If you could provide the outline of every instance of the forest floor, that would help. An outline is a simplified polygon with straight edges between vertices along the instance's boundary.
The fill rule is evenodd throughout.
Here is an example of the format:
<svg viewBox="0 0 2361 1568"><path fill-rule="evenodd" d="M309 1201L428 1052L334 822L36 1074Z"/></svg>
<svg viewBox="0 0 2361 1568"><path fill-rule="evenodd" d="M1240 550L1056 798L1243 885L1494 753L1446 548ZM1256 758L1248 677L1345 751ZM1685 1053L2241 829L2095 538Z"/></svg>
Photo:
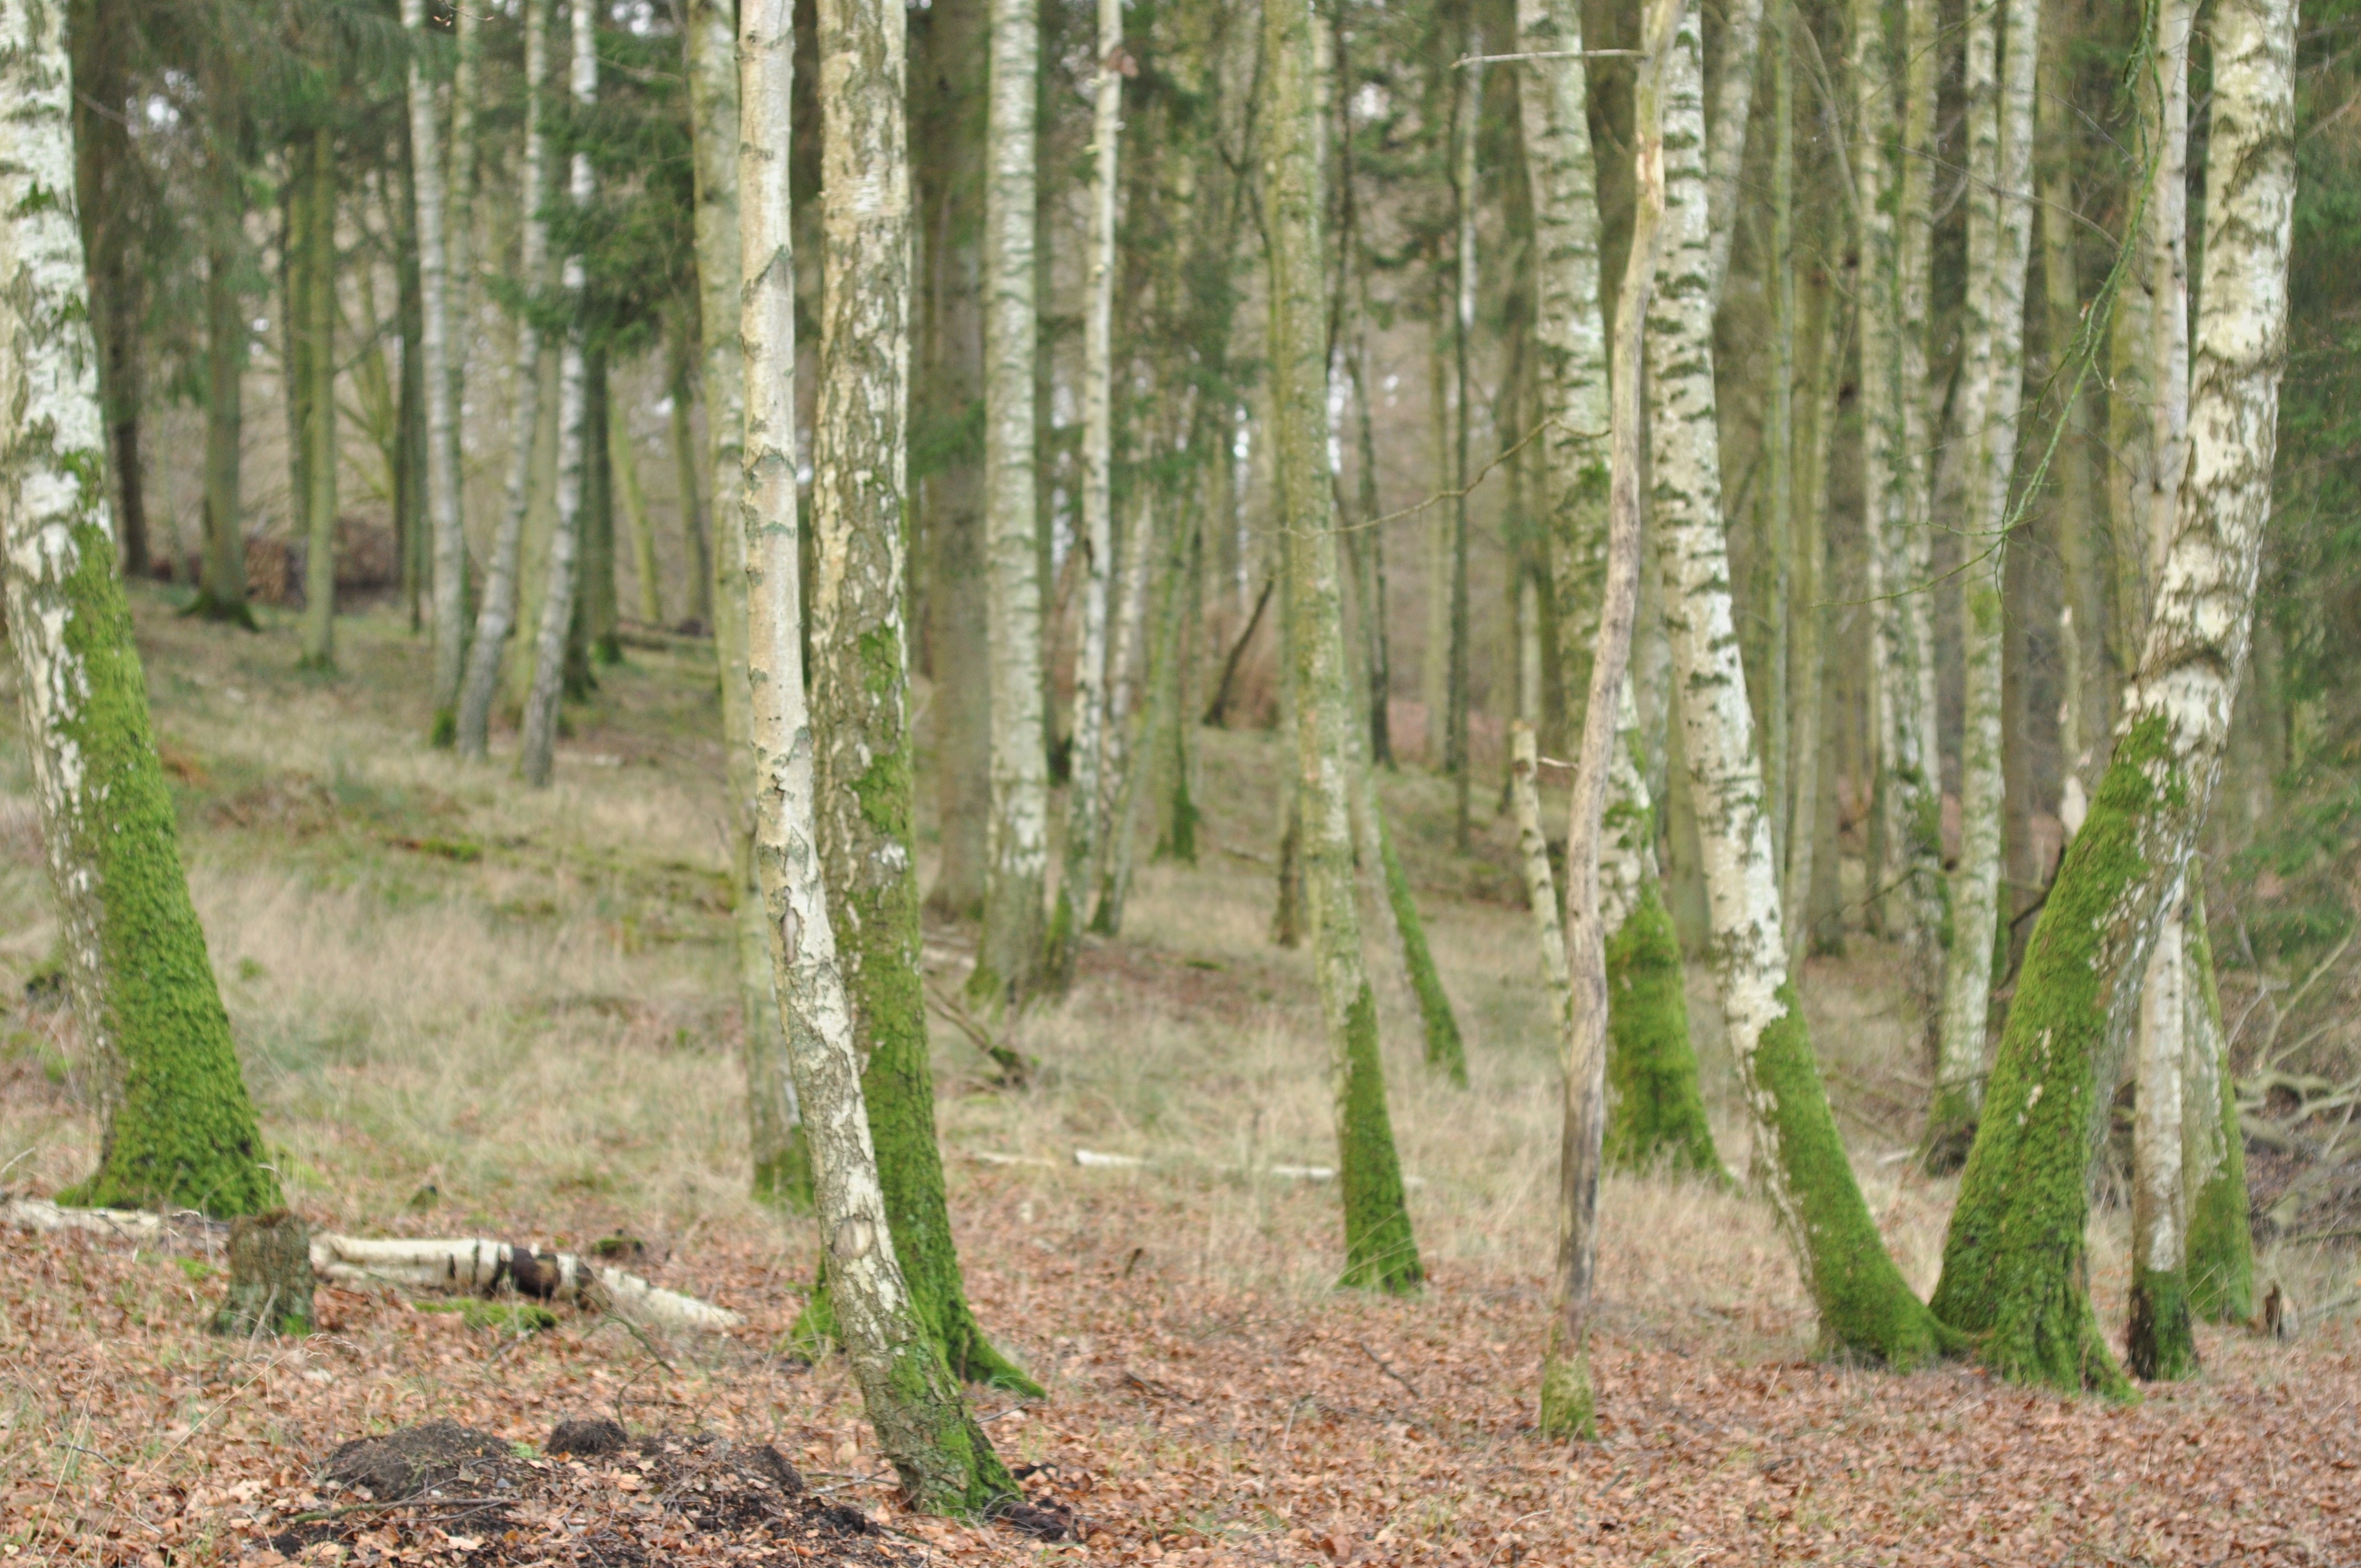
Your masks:
<svg viewBox="0 0 2361 1568"><path fill-rule="evenodd" d="M934 1031L941 1131L969 1293L990 1332L1049 1389L1039 1403L977 1391L992 1438L1038 1497L1072 1510L1082 1541L901 1515L840 1362L803 1365L784 1345L818 1257L810 1225L749 1202L709 652L675 640L633 650L574 718L550 791L524 790L505 754L472 769L424 746L423 645L383 612L342 621L342 678L299 677L291 622L249 637L185 621L143 589L137 609L161 750L178 795L192 880L276 1165L292 1204L317 1227L581 1245L619 1233L645 1245L651 1277L744 1314L730 1332L667 1337L562 1310L553 1328L372 1293L323 1289L319 1333L302 1343L215 1339L219 1238L197 1231L165 1247L0 1231L0 1557L41 1563L902 1561L1312 1563L2361 1563L2361 1333L2334 1312L2292 1344L2201 1328L2204 1373L2127 1409L2010 1388L1960 1365L1898 1377L1816 1361L1809 1305L1762 1206L1699 1182L1618 1175L1606 1184L1598 1443L1553 1445L1532 1431L1554 1182L1556 1069L1505 826L1479 791L1476 850L1451 854L1448 785L1410 767L1385 784L1467 1043L1472 1087L1455 1091L1426 1072L1400 970L1377 951L1392 1107L1429 1285L1406 1300L1341 1292L1334 1190L1279 1169L1330 1162L1325 1060L1306 956L1268 943L1273 736L1206 732L1201 863L1143 866L1125 938L1087 948L1073 994L1017 1026L1033 1080L1009 1089L954 1026ZM22 746L0 760L0 1186L47 1195L92 1168L98 1129L47 962L54 939ZM1931 1288L1953 1186L1909 1168L1916 1082L1884 959L1861 940L1843 959L1814 959L1802 989L1865 1190L1907 1276ZM512 1444L521 1501L496 1509L357 1507L321 1475L340 1443L447 1417ZM692 1440L775 1446L821 1494L785 1533L694 1534L679 1507ZM1706 1087L1725 1160L1742 1172L1747 1144L1701 973L1691 989ZM2353 1283L2351 1254L2280 1247L2264 1264L2301 1301L2331 1303ZM567 1462L541 1453L557 1420L605 1416L657 1442L642 1453ZM2120 1326L2125 1277L2121 1212L2103 1205L2092 1225L2092 1288L2103 1321ZM969 937L950 927L928 934L935 982L955 992ZM1142 1163L1080 1165L1078 1149Z"/></svg>

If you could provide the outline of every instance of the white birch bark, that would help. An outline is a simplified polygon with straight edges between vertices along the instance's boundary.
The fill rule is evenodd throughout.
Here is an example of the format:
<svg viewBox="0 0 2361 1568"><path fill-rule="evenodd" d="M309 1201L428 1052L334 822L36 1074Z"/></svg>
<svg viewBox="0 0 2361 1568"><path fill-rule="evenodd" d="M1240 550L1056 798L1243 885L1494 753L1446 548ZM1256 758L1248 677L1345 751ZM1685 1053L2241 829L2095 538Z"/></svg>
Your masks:
<svg viewBox="0 0 2361 1568"><path fill-rule="evenodd" d="M985 510L987 613L990 642L990 778L983 927L970 993L991 1009L1020 1000L1032 986L1040 959L1048 826L1048 788L1044 728L1041 584L1037 552L1035 364L1038 329L1035 309L1036 127L1038 56L1038 0L992 0L984 248L985 325Z"/></svg>
<svg viewBox="0 0 2361 1568"><path fill-rule="evenodd" d="M450 361L445 221L445 174L434 86L424 67L426 0L401 0L401 23L410 38L406 98L414 164L415 224L422 300L421 358L423 363L426 451L426 518L432 546L433 701L438 714L456 705L464 672L466 546L460 506Z"/></svg>
<svg viewBox="0 0 2361 1568"><path fill-rule="evenodd" d="M1981 1102L2004 843L2003 624L2009 499L2022 391L2026 282L2031 243L2031 166L2039 0L2008 0L1972 27L1969 37L1968 302L1957 423L1971 448L1960 541L1968 558L1960 581L1965 683L1961 860L1950 883L1954 938L1949 953L1931 1138L1949 1137L1965 1153L1963 1132Z"/></svg>
<svg viewBox="0 0 2361 1568"><path fill-rule="evenodd" d="M1137 764L1149 704L1135 707L1134 691L1147 655L1150 563L1155 528L1154 486L1139 486L1135 514L1123 552L1118 615L1109 656L1105 745L1101 787L1104 828L1096 874L1091 928L1102 935L1118 935L1129 878L1140 770Z"/></svg>
<svg viewBox="0 0 2361 1568"><path fill-rule="evenodd" d="M445 356L451 413L450 462L463 527L466 512L465 431L467 422L467 387L472 344L477 331L474 224L479 181L479 141L478 120L482 53L481 23L489 0L457 0L454 6L455 55L451 95L451 127L445 214L445 316L447 324ZM450 700L456 701L458 687L455 685Z"/></svg>
<svg viewBox="0 0 2361 1568"><path fill-rule="evenodd" d="M1537 781L1538 751L1536 738L1530 723L1521 720L1511 725L1511 798L1517 829L1520 864L1540 946L1544 989L1553 1019L1569 1018L1573 1003L1563 921L1542 817Z"/></svg>
<svg viewBox="0 0 2361 1568"><path fill-rule="evenodd" d="M462 756L480 762L487 756L489 716L508 639L516 626L519 562L524 521L530 505L544 344L528 309L519 313L512 376L517 390L502 509L489 554L486 577L459 702L455 744ZM543 210L546 198L548 147L544 85L547 75L549 0L525 0L523 17L525 120L519 202L521 228L518 278L528 292L543 285L547 266L548 234Z"/></svg>
<svg viewBox="0 0 2361 1568"><path fill-rule="evenodd" d="M586 258L577 249L564 258L560 285L572 319L559 357L555 502L534 652L533 673L522 718L521 770L527 783L538 788L550 783L568 634L576 596L585 474L587 397L582 307L587 280ZM595 8L591 0L569 0L571 46L568 90L579 108L587 109L596 103ZM588 208L595 195L595 177L588 151L576 150L569 160L568 198L577 211Z"/></svg>
<svg viewBox="0 0 2361 1568"><path fill-rule="evenodd" d="M1085 552L1082 615L1073 680L1073 729L1065 851L1049 965L1060 984L1071 972L1071 956L1095 877L1104 815L1102 761L1111 721L1107 704L1109 587L1113 565L1112 464L1113 310L1122 100L1123 21L1121 0L1098 0L1098 68L1095 85L1085 335L1082 508Z"/></svg>
<svg viewBox="0 0 2361 1568"><path fill-rule="evenodd" d="M2135 1275L2181 1275L2185 1260L2184 1137L2184 1077L2187 1000L2179 887L2167 894L2166 915L2147 959L2140 994L2136 1072L2132 1238Z"/></svg>

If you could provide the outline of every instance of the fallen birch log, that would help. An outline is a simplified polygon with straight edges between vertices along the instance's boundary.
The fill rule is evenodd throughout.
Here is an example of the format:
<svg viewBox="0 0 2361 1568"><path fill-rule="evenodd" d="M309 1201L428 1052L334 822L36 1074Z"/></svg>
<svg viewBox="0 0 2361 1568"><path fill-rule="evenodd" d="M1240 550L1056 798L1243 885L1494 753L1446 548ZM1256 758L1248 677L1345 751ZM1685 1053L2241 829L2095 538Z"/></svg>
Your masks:
<svg viewBox="0 0 2361 1568"><path fill-rule="evenodd" d="M506 1285L539 1299L565 1299L588 1310L609 1310L628 1320L671 1328L717 1331L739 1325L741 1315L684 1294L659 1288L639 1276L567 1253L547 1253L481 1238L362 1238L323 1233L311 1236L309 1248L313 1272L320 1279L345 1286L389 1286L420 1292L489 1296ZM205 1232L222 1228L191 1211L168 1215L138 1211L68 1208L38 1199L15 1199L0 1213L21 1227L44 1232L88 1232L132 1241L153 1241L189 1232Z"/></svg>

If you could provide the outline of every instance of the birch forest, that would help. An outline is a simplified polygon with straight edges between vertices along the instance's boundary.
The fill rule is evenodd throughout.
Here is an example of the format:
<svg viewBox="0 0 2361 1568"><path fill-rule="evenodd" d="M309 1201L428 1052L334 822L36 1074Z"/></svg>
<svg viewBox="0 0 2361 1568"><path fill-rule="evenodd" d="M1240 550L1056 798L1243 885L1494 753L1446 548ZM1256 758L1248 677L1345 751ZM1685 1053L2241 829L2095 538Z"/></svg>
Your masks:
<svg viewBox="0 0 2361 1568"><path fill-rule="evenodd" d="M2361 5L2338 0L0 0L0 505L12 743L0 748L0 1555L13 1565L1232 1563L2361 1563Z"/></svg>

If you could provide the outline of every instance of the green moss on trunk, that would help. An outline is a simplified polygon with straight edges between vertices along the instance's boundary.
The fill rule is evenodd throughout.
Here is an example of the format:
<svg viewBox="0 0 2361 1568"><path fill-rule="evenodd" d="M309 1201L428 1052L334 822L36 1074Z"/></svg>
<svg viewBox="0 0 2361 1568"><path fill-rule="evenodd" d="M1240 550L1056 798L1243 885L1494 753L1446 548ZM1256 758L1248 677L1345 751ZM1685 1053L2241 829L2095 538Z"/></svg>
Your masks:
<svg viewBox="0 0 2361 1568"><path fill-rule="evenodd" d="M2176 806L2186 784L2172 759L2164 719L2151 716L2124 736L2060 870L2027 952L1986 1091L1984 1109L1948 1234L1942 1277L1932 1304L1940 1320L1971 1339L1982 1362L2008 1379L2125 1397L2132 1392L2095 1323L2086 1288L2087 1180L2099 1064L2104 1054L2113 968L2125 960L2114 927L2151 869L2140 846L2143 828L2157 814Z"/></svg>
<svg viewBox="0 0 2361 1568"><path fill-rule="evenodd" d="M1364 984L1348 1014L1343 1128L1339 1159L1346 1245L1346 1266L1339 1283L1348 1287L1371 1287L1395 1293L1407 1293L1423 1283L1423 1272L1410 1223L1385 1093L1374 1001Z"/></svg>
<svg viewBox="0 0 2361 1568"><path fill-rule="evenodd" d="M2125 1359L2132 1376L2147 1381L2177 1381L2194 1376L2200 1367L2193 1340L2186 1277L2182 1272L2136 1268L2130 1299Z"/></svg>
<svg viewBox="0 0 2361 1568"><path fill-rule="evenodd" d="M1596 1398L1586 1345L1567 1346L1554 1343L1545 1358L1540 1396L1538 1427L1543 1437L1559 1442L1597 1440Z"/></svg>
<svg viewBox="0 0 2361 1568"><path fill-rule="evenodd" d="M1785 1014L1763 1030L1757 1046L1753 1079L1770 1102L1768 1116L1775 1131L1774 1153L1795 1209L1787 1218L1806 1233L1802 1251L1811 1259L1811 1288L1820 1317L1823 1351L1905 1369L1929 1363L1950 1347L1950 1337L1901 1277L1866 1207L1826 1097L1798 997L1790 982L1779 990Z"/></svg>
<svg viewBox="0 0 2361 1568"><path fill-rule="evenodd" d="M1399 930L1409 980L1418 1001L1423 1023L1426 1065L1445 1074L1456 1087L1466 1088L1468 1082L1464 1045L1447 993L1443 989L1404 867L1396 850L1381 810L1373 812L1388 899Z"/></svg>
<svg viewBox="0 0 2361 1568"><path fill-rule="evenodd" d="M1663 1164L1726 1182L1703 1104L1686 1011L1686 979L1676 931L1653 877L1644 883L1639 900L1607 946L1607 971L1609 1003L1609 1080L1611 1102L1603 1150L1609 1165L1641 1170Z"/></svg>
<svg viewBox="0 0 2361 1568"><path fill-rule="evenodd" d="M2197 971L2199 998L2207 1022L2207 1047L2216 1052L2215 1079L2219 1086L2221 1161L2202 1185L2189 1196L2186 1257L2189 1310L2214 1322L2245 1322L2254 1316L2254 1250L2244 1157L2244 1137L2238 1118L2235 1082L2221 1053L2225 1034L2202 895L2193 898L2185 933L2188 960Z"/></svg>
<svg viewBox="0 0 2361 1568"><path fill-rule="evenodd" d="M123 1076L95 1173L60 1197L61 1202L116 1207L183 1206L223 1217L277 1210L282 1201L276 1177L263 1166L260 1136L178 850L175 815L151 735L144 679L109 534L86 521L73 529L79 562L61 591L74 609L65 621L62 642L89 682L79 712L61 728L82 767L73 812L59 822L72 840L51 861L92 880L97 917L96 1024L119 1058Z"/></svg>

